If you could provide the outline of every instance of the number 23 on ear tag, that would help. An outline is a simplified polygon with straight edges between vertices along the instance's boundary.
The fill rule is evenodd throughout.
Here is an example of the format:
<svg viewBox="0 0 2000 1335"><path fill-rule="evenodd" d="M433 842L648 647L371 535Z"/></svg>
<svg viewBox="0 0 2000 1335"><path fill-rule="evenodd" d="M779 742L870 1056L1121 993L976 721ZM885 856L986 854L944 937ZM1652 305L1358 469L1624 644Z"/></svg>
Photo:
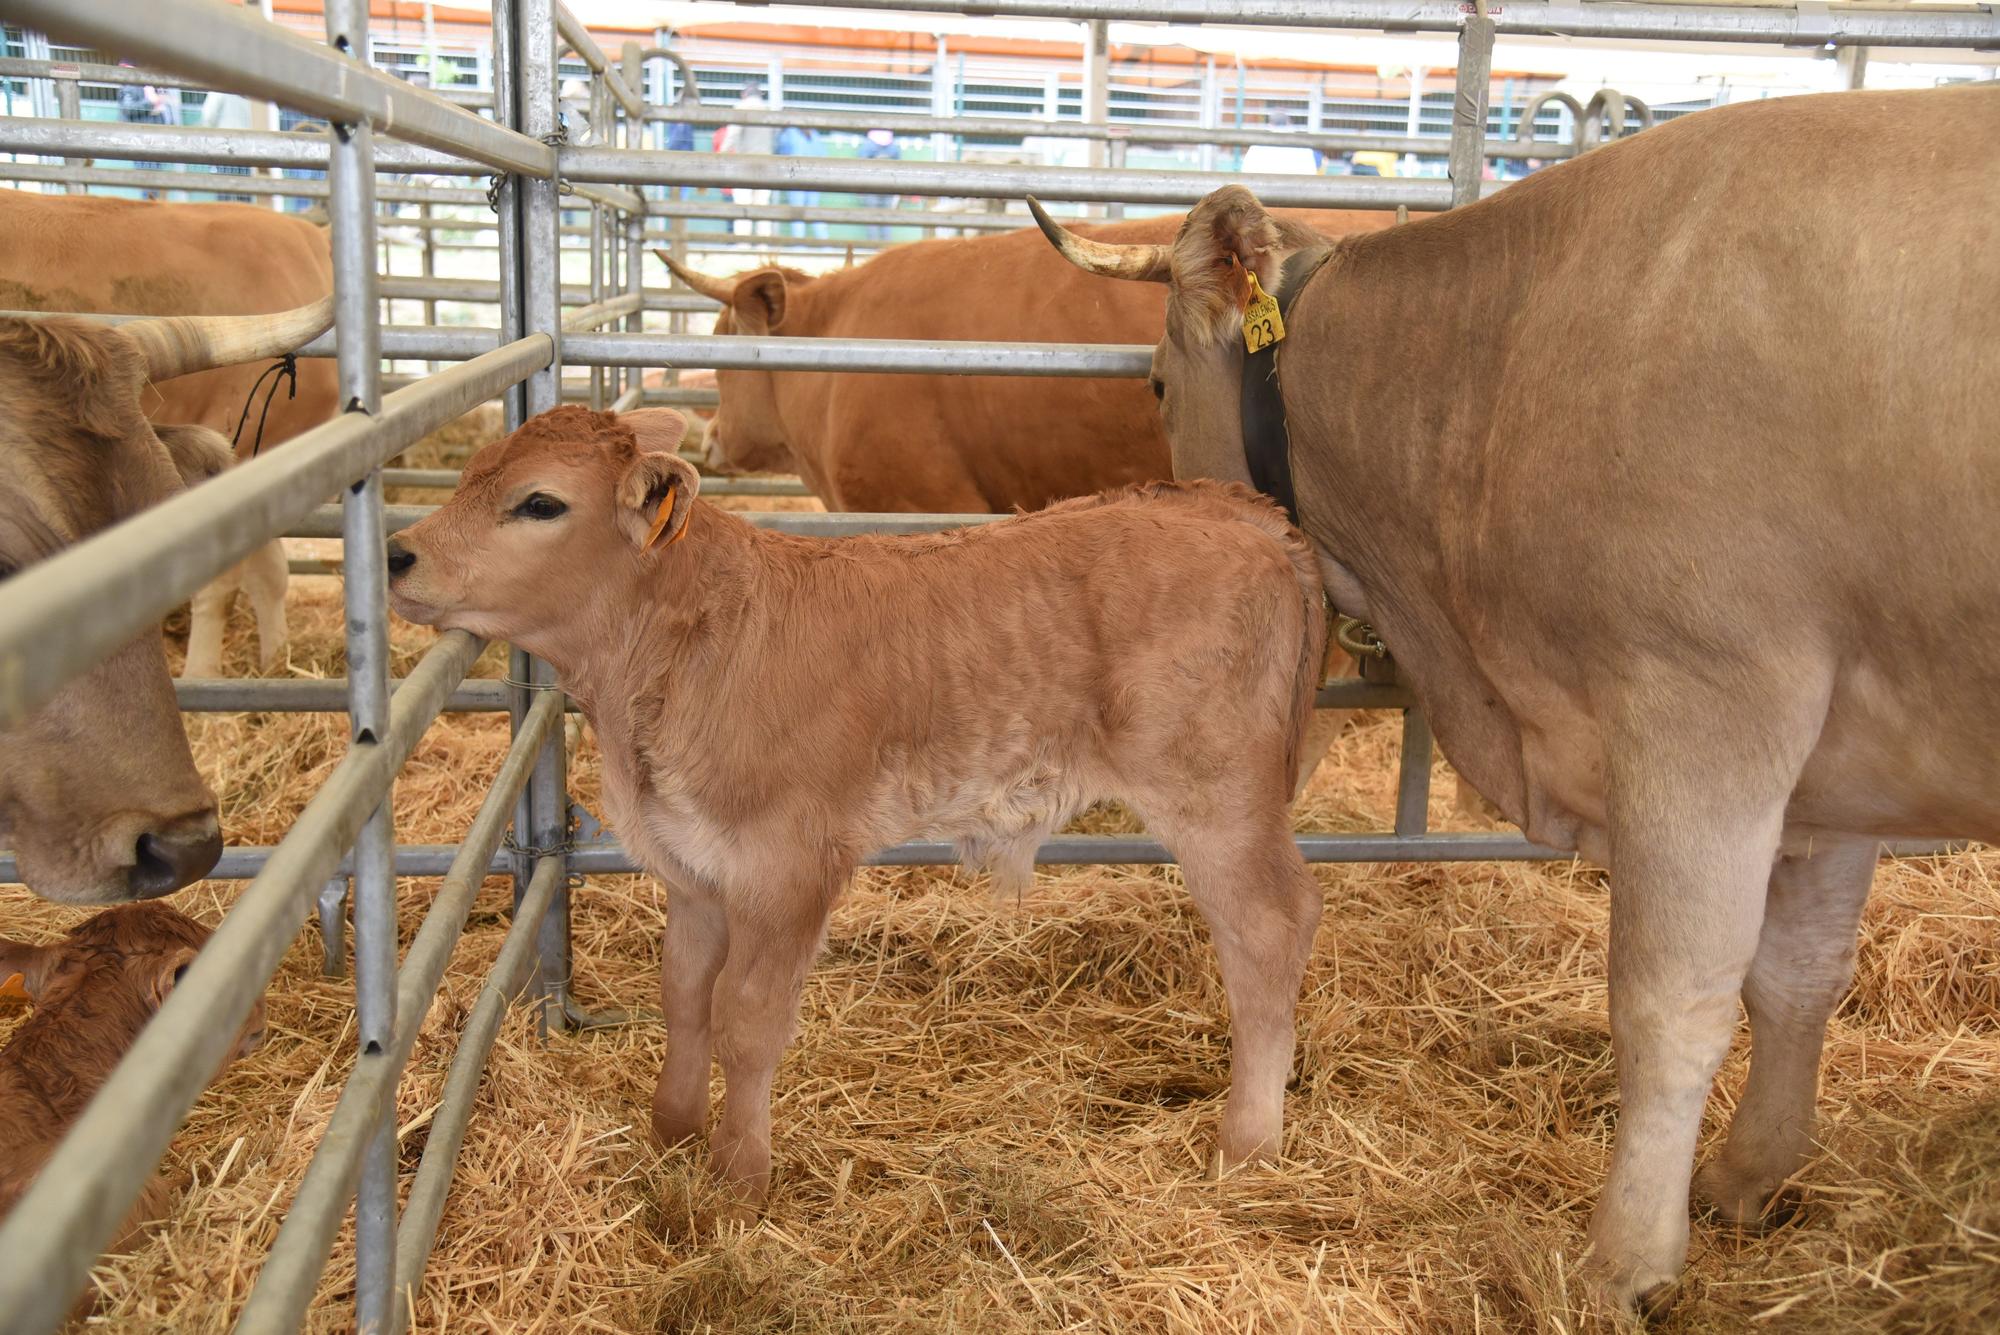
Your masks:
<svg viewBox="0 0 2000 1335"><path fill-rule="evenodd" d="M1262 290L1256 273L1246 267L1249 289L1249 300L1243 314L1242 326L1247 353L1256 353L1284 339L1286 332L1277 300Z"/></svg>

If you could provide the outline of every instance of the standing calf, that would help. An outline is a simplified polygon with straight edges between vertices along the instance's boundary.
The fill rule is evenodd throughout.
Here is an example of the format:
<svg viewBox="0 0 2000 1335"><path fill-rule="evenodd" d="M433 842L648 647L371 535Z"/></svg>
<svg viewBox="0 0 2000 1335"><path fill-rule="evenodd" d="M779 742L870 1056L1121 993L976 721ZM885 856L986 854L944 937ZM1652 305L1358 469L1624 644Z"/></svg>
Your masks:
<svg viewBox="0 0 2000 1335"><path fill-rule="evenodd" d="M1293 1013L1322 899L1290 836L1288 802L1324 640L1322 586L1307 549L1273 506L1236 486L1150 484L951 534L816 540L765 532L696 500L697 472L673 452L686 425L670 411L610 415L562 407L476 454L451 502L390 544L391 600L405 618L507 640L550 661L599 734L609 812L635 856L666 883L670 902L661 991L671 1048L654 1097L653 1128L665 1143L695 1137L708 1114L711 1046L722 1063L728 1094L711 1143L713 1168L752 1205L769 1186L771 1083L831 907L865 854L912 836L950 838L1005 891L1028 879L1037 845L1095 799L1123 798L1174 853L1213 936L1233 1019L1234 1069L1220 1136L1223 1166L1277 1152L1294 1038Z"/></svg>
<svg viewBox="0 0 2000 1335"><path fill-rule="evenodd" d="M61 941L42 947L0 939L0 982L17 977L36 1009L0 1053L0 1166L0 1220L26 1192L71 1126L159 1008L209 936L209 930L163 903L150 901L111 908L79 924ZM157 1172L149 1181L110 1251L124 1250L142 1224L163 1216L169 1192ZM261 1000L246 1022L232 1059L256 1050L265 1035Z"/></svg>

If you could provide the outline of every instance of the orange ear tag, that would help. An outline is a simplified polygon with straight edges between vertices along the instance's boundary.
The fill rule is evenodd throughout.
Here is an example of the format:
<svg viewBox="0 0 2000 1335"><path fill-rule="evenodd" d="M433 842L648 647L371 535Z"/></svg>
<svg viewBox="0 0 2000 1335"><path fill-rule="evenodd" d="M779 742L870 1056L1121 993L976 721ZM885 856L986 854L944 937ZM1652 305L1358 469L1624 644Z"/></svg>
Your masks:
<svg viewBox="0 0 2000 1335"><path fill-rule="evenodd" d="M645 549L650 550L655 546L671 517L677 490L677 483L670 481L644 545ZM685 523L663 546L670 547L686 536L689 523ZM690 512L689 521L693 518Z"/></svg>
<svg viewBox="0 0 2000 1335"><path fill-rule="evenodd" d="M28 1001L29 998L24 985L24 975L17 972L0 981L0 1000L19 1001Z"/></svg>

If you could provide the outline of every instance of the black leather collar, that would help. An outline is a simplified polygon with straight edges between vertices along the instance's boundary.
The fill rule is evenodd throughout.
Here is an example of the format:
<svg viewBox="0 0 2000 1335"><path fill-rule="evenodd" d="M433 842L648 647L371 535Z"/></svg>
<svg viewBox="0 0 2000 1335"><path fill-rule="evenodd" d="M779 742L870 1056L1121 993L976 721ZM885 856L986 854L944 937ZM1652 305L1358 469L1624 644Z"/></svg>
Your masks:
<svg viewBox="0 0 2000 1335"><path fill-rule="evenodd" d="M1240 394L1240 409L1246 460L1253 486L1279 502L1294 525L1299 523L1291 466L1289 436L1279 379L1278 356L1286 341L1281 340L1258 352L1246 354ZM1328 249L1297 252L1285 261L1275 293L1281 315L1288 316L1295 298L1332 252Z"/></svg>

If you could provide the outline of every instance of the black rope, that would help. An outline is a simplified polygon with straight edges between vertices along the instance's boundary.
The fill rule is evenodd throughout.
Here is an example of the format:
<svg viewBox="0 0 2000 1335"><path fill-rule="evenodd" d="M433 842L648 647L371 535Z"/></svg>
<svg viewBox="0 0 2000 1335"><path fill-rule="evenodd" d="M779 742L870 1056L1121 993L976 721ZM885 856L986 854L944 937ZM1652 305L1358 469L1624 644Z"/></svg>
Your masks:
<svg viewBox="0 0 2000 1335"><path fill-rule="evenodd" d="M253 444L253 458L259 452L270 405L280 384L289 378L288 401L295 400L297 391L296 354L288 353L264 370L253 384L248 394L232 440L232 449L237 447L258 389L264 387L266 379L270 379Z"/></svg>

